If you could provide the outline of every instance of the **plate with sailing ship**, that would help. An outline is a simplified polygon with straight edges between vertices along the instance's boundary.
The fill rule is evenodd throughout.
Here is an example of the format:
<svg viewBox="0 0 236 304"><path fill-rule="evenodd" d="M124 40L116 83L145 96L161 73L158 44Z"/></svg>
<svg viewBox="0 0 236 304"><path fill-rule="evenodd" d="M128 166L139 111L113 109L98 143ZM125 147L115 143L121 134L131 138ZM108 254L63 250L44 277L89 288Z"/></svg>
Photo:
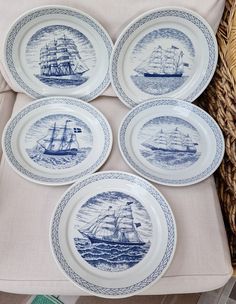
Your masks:
<svg viewBox="0 0 236 304"><path fill-rule="evenodd" d="M197 183L207 178L217 169L221 162L223 157L225 148L223 135L218 125L210 115L198 107L192 104L187 102L169 98L150 100L135 107L127 114L120 126L118 138L120 151L124 159L130 167L139 174L147 179L157 183L172 186L184 186Z"/></svg>
<svg viewBox="0 0 236 304"><path fill-rule="evenodd" d="M27 94L35 98L40 98L54 95L73 96L85 101L90 101L102 93L110 83L109 68L110 55L112 50L112 42L109 36L105 30L98 22L88 15L73 8L62 6L51 5L36 8L25 13L19 17L11 27L7 35L4 46L4 58L5 67L11 80L18 85L19 89L24 91Z"/></svg>
<svg viewBox="0 0 236 304"><path fill-rule="evenodd" d="M149 11L137 18L127 26L116 41L112 54L110 72L112 85L117 95L124 104L129 107L133 107L146 100L158 97L170 97L192 102L205 90L213 75L216 67L218 54L218 48L214 32L206 21L196 13L186 9L175 7L168 7Z"/></svg>
<svg viewBox="0 0 236 304"><path fill-rule="evenodd" d="M135 175L117 171L105 171L90 175L78 181L62 196L53 214L50 229L50 241L53 254L58 266L69 279L77 286L88 292L100 297L117 298L128 297L140 292L149 287L161 277L169 266L174 254L177 239L175 220L169 204L159 191L147 181Z"/></svg>
<svg viewBox="0 0 236 304"><path fill-rule="evenodd" d="M3 150L9 163L16 172L25 178L36 183L51 185L62 185L69 184L84 176L95 172L106 160L110 153L112 145L112 131L106 119L101 112L91 105L78 99L70 97L57 96L39 99L25 107L9 121L4 130L2 142Z"/></svg>

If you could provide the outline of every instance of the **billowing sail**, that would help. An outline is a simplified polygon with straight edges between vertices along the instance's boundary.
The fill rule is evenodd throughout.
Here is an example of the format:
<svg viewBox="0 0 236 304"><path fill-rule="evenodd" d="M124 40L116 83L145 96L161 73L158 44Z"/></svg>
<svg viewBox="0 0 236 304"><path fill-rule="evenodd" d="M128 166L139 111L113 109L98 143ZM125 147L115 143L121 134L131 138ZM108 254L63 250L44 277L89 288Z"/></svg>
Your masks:
<svg viewBox="0 0 236 304"><path fill-rule="evenodd" d="M180 51L179 48L173 45L165 50L159 45L152 51L151 55L146 58L134 69L138 74L142 74L146 77L163 77L168 76L179 77L183 75L184 70L184 66L188 66L183 63L183 55L184 55L183 51Z"/></svg>
<svg viewBox="0 0 236 304"><path fill-rule="evenodd" d="M143 146L152 150L158 150L170 152L176 151L174 152L187 152L196 153L197 151L196 147L197 143L194 143L189 134L186 135L182 132L176 127L174 130L165 132L162 129L153 136L149 138L142 143L142 147Z"/></svg>
<svg viewBox="0 0 236 304"><path fill-rule="evenodd" d="M169 137L169 145L170 149L175 150L182 150L183 148L183 140L182 133L178 130L177 126L174 131L172 131Z"/></svg>
<svg viewBox="0 0 236 304"><path fill-rule="evenodd" d="M167 134L163 132L162 128L160 131L155 134L152 138L145 141L142 145L148 148L150 147L150 144L157 149L163 150L167 149L168 145L167 140Z"/></svg>
<svg viewBox="0 0 236 304"><path fill-rule="evenodd" d="M37 141L38 144L40 149L44 149L44 154L54 155L67 155L71 154L73 155L77 153L79 148L79 145L75 133L74 135L74 131L72 128L68 127L68 123L70 123L70 120L66 120L64 127L58 127L55 122L53 126L49 128L48 133L42 138Z"/></svg>
<svg viewBox="0 0 236 304"><path fill-rule="evenodd" d="M122 242L128 242L137 243L142 242L138 234L134 225L133 219L131 205L129 204L125 204L127 205L123 207L119 215L119 219L117 222L118 239Z"/></svg>
<svg viewBox="0 0 236 304"><path fill-rule="evenodd" d="M91 242L103 242L125 244L144 244L139 235L134 224L131 206L131 202L127 202L126 205L121 207L119 211L113 210L112 206L109 206L108 210L102 211L99 216L95 219L93 223L79 230L81 234L90 239ZM138 228L141 224L139 222Z"/></svg>
<svg viewBox="0 0 236 304"><path fill-rule="evenodd" d="M89 70L88 66L84 63L74 42L72 39L68 38L64 35L63 37L53 40L46 44L46 46L42 47L40 51L40 75L43 76L55 77L77 75L81 75Z"/></svg>
<svg viewBox="0 0 236 304"><path fill-rule="evenodd" d="M188 133L185 137L183 145L186 147L187 151L191 151L195 152L197 150L195 146L196 144L195 142L195 145L189 135Z"/></svg>

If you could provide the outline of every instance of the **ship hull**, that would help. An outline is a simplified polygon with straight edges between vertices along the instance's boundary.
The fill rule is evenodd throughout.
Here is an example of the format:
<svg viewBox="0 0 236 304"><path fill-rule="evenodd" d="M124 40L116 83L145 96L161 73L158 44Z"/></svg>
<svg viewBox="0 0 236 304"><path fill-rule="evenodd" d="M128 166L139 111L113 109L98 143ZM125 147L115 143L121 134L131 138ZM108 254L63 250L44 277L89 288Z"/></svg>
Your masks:
<svg viewBox="0 0 236 304"><path fill-rule="evenodd" d="M193 153L193 154L197 152L196 150L192 150L188 149L187 150L175 149L170 149L158 148L154 146L150 145L142 145L145 146L147 148L151 149L152 151L156 151L171 152L184 152Z"/></svg>
<svg viewBox="0 0 236 304"><path fill-rule="evenodd" d="M76 155L78 153L78 149L69 149L54 151L46 149L45 148L44 154L48 155L57 156L73 155Z"/></svg>
<svg viewBox="0 0 236 304"><path fill-rule="evenodd" d="M60 80L71 81L80 80L82 75L84 74L82 73L76 73L78 74L66 75L60 75L62 76L53 75L49 76L45 75L37 75L37 77L41 80Z"/></svg>
<svg viewBox="0 0 236 304"><path fill-rule="evenodd" d="M183 74L182 73L178 74L166 74L150 73L144 73L144 77L166 77L164 78L172 77L182 77Z"/></svg>
<svg viewBox="0 0 236 304"><path fill-rule="evenodd" d="M134 246L135 245L142 246L146 244L145 242L126 242L107 240L97 238L86 234L81 232L81 233L89 239L92 244L95 243L103 243L111 245L115 244L122 245Z"/></svg>

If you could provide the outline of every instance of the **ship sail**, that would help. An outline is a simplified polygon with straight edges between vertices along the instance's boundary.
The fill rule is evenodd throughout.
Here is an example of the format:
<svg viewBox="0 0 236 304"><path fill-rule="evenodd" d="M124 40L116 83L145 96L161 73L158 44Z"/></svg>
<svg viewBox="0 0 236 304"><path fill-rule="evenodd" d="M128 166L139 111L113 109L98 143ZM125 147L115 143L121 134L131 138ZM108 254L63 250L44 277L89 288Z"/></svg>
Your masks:
<svg viewBox="0 0 236 304"><path fill-rule="evenodd" d="M183 62L183 55L184 55L183 51L180 51L179 48L173 45L165 50L160 45L152 51L151 55L146 58L134 69L138 74L142 74L146 77L181 77L184 72L184 67L189 65Z"/></svg>
<svg viewBox="0 0 236 304"><path fill-rule="evenodd" d="M177 73L182 73L183 75L184 70L184 66L189 66L189 65L183 62L183 52L181 51L179 55L178 61L177 64Z"/></svg>
<svg viewBox="0 0 236 304"><path fill-rule="evenodd" d="M158 46L158 47L154 49L150 56L151 57L146 58L135 70L137 72L143 74L150 72L151 73L163 73L163 50L161 46Z"/></svg>
<svg viewBox="0 0 236 304"><path fill-rule="evenodd" d="M166 150L167 148L168 143L167 134L164 133L162 128L160 131L155 134L152 138L145 141L142 145L148 148L150 148L150 144L151 142L151 146L156 148L157 149L162 150Z"/></svg>
<svg viewBox="0 0 236 304"><path fill-rule="evenodd" d="M94 220L92 224L79 230L80 233L89 239L92 243L97 242L103 242L113 244L113 243L122 244L135 244L140 245L145 244L140 238L135 226L131 206L132 202L127 202L125 206L122 206L118 212L114 211L111 205L108 210L102 211L98 217ZM140 223L136 226L138 227L141 225Z"/></svg>
<svg viewBox="0 0 236 304"><path fill-rule="evenodd" d="M184 141L183 145L185 146L187 151L190 151L195 152L197 150L195 146L198 144L194 143L193 142L191 138L190 138L189 134L187 134Z"/></svg>
<svg viewBox="0 0 236 304"><path fill-rule="evenodd" d="M125 242L140 243L142 242L138 234L134 225L134 221L132 213L131 204L133 202L128 202L121 210L119 216L119 218L117 222L117 230L118 238L121 242Z"/></svg>
<svg viewBox="0 0 236 304"><path fill-rule="evenodd" d="M169 139L169 146L171 150L178 150L176 151L181 150L179 151L183 150L183 140L182 133L178 130L177 126L174 131L171 132Z"/></svg>
<svg viewBox="0 0 236 304"><path fill-rule="evenodd" d="M40 148L44 150L42 153L56 156L57 155L73 155L77 154L79 148L79 144L75 135L73 132L72 128L68 127L68 123L72 121L68 120L65 123L64 127L57 127L56 122L55 122L53 126L48 129L48 131L47 135L37 141L38 144Z"/></svg>
<svg viewBox="0 0 236 304"><path fill-rule="evenodd" d="M62 37L49 42L45 46L40 49L40 77L57 77L79 75L83 74L89 70L88 66L84 63L74 42L72 39L68 38L65 35Z"/></svg>
<svg viewBox="0 0 236 304"><path fill-rule="evenodd" d="M141 145L145 147L155 151L156 150L170 152L187 152L196 153L197 151L196 147L197 143L193 142L189 134L186 135L182 132L176 127L175 129L169 132L164 132L163 129L162 129L153 136L144 141Z"/></svg>

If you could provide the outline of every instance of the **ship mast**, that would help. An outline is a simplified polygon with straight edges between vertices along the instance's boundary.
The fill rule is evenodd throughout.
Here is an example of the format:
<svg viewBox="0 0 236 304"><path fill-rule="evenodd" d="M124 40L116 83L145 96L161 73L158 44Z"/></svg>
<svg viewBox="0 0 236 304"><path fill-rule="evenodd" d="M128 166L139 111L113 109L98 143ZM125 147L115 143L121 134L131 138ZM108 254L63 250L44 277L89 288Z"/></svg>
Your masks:
<svg viewBox="0 0 236 304"><path fill-rule="evenodd" d="M64 147L66 142L67 142L67 123L71 121L70 120L66 120L62 136L61 140L61 144L60 145L59 150L63 150Z"/></svg>
<svg viewBox="0 0 236 304"><path fill-rule="evenodd" d="M53 127L52 130L52 134L50 138L50 142L48 148L47 149L51 150L53 146L54 138L55 140L56 126L56 122L55 122Z"/></svg>

